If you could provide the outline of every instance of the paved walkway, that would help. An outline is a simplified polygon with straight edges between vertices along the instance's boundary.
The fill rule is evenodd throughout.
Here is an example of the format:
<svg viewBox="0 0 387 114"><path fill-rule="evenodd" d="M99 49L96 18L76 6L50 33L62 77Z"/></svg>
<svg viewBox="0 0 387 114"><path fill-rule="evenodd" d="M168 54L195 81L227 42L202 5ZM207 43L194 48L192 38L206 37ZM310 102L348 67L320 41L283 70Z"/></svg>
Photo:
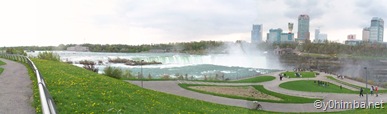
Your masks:
<svg viewBox="0 0 387 114"><path fill-rule="evenodd" d="M32 106L32 101L33 96L32 87L32 82L29 77L28 72L25 66L19 63L12 61L4 59L0 59L2 61L6 63L7 64L0 67L4 68L4 70L2 74L0 74L0 114L34 114L35 110Z"/></svg>
<svg viewBox="0 0 387 114"><path fill-rule="evenodd" d="M267 89L276 92L284 94L296 96L300 96L312 98L321 98L325 103L331 100L335 100L339 102L343 101L348 102L352 102L355 100L359 102L365 101L365 97L359 97L358 94L346 94L332 93L310 92L304 92L284 89L279 87L278 85L285 82L299 80L320 80L330 82L336 84L340 84L334 81L330 80L324 77L329 74L320 73L320 75L315 78L284 78L280 82L278 75L281 72L273 72L275 73L265 74L266 75L271 75L276 77L276 79L271 81L259 83L217 83L205 82L183 81L143 81L144 88L146 88L154 90L186 97L207 101L209 102L221 104L233 106L243 107L247 108L247 103L250 101L243 100L220 97L206 94L199 93L183 89L178 86L178 83L194 83L198 84L221 85L263 85ZM324 112L324 110L315 108L313 103L296 104L294 103L280 103L260 102L263 106L264 110L278 112ZM379 97L369 96L369 101L376 102L387 99L387 96L379 95ZM140 86L140 81L127 81ZM329 109L325 111L343 111L343 109ZM350 87L342 85L344 87L355 91L355 88ZM357 83L354 84L357 85Z"/></svg>

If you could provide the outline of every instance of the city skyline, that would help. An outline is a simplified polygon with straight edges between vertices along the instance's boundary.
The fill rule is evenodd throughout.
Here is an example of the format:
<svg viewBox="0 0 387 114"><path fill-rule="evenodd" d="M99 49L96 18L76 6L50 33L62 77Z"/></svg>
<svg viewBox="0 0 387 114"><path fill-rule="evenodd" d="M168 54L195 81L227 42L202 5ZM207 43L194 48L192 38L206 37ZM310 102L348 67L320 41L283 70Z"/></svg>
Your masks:
<svg viewBox="0 0 387 114"><path fill-rule="evenodd" d="M12 1L0 1L0 11L2 15L0 22L0 37L5 40L0 42L0 46L29 46L33 45L46 46L56 46L60 44L80 44L84 43L101 44L127 44L132 45L143 44L177 42L184 42L205 40L228 41L232 41L241 40L250 41L251 37L251 24L263 24L262 33L264 34L269 33L269 29L274 28L281 28L285 31L289 22L297 24L297 19L300 14L307 14L310 18L310 25L309 32L319 28L328 35L329 40L343 42L348 34L355 34L362 37L362 31L364 27L370 27L370 20L374 17L379 17L383 19L387 19L387 1L379 0L364 1L360 0L326 1L314 0L248 0L240 1L224 0L202 1L184 1L170 0L160 1L146 0L142 1L128 0L93 1L89 0L79 1L75 0L61 1L37 0L16 0ZM315 37L313 32L309 36L312 41ZM294 26L295 37L299 27Z"/></svg>

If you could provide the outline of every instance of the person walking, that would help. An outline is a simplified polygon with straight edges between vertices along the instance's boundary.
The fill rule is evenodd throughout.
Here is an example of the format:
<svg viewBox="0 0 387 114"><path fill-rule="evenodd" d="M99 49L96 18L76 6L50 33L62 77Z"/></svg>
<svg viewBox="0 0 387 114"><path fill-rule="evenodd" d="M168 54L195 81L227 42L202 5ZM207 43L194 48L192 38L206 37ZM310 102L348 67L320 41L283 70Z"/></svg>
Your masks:
<svg viewBox="0 0 387 114"><path fill-rule="evenodd" d="M376 98L377 96L378 98L378 86L375 86L374 90L375 89Z"/></svg>
<svg viewBox="0 0 387 114"><path fill-rule="evenodd" d="M375 87L371 86L370 91L371 97L373 94L373 92L374 88Z"/></svg>
<svg viewBox="0 0 387 114"><path fill-rule="evenodd" d="M360 88L360 92L359 96L362 97L363 97L363 88Z"/></svg>

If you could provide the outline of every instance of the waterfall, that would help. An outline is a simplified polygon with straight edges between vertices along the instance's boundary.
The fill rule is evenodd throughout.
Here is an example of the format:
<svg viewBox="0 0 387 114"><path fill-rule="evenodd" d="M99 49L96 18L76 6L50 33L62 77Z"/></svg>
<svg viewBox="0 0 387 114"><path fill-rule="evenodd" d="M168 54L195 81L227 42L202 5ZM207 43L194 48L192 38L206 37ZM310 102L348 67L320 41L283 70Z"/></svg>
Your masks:
<svg viewBox="0 0 387 114"><path fill-rule="evenodd" d="M147 62L153 61L162 62L164 64L191 64L189 65L196 64L211 64L211 55L177 55L174 55L170 56L160 56L142 57L135 57L131 59L136 60L140 60L149 61Z"/></svg>

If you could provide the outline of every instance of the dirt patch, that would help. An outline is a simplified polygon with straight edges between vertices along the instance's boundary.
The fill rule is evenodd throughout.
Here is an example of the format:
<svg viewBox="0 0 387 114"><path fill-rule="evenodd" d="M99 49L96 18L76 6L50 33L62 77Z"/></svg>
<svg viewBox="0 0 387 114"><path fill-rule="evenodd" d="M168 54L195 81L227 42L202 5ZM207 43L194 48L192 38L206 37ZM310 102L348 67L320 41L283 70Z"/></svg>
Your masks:
<svg viewBox="0 0 387 114"><path fill-rule="evenodd" d="M257 99L274 100L275 100L279 101L283 99L281 99L264 93L260 92L252 87L253 86L243 87L230 87L212 86L192 86L188 87L196 90L199 90L209 92L220 94L223 94L236 96L252 98Z"/></svg>

